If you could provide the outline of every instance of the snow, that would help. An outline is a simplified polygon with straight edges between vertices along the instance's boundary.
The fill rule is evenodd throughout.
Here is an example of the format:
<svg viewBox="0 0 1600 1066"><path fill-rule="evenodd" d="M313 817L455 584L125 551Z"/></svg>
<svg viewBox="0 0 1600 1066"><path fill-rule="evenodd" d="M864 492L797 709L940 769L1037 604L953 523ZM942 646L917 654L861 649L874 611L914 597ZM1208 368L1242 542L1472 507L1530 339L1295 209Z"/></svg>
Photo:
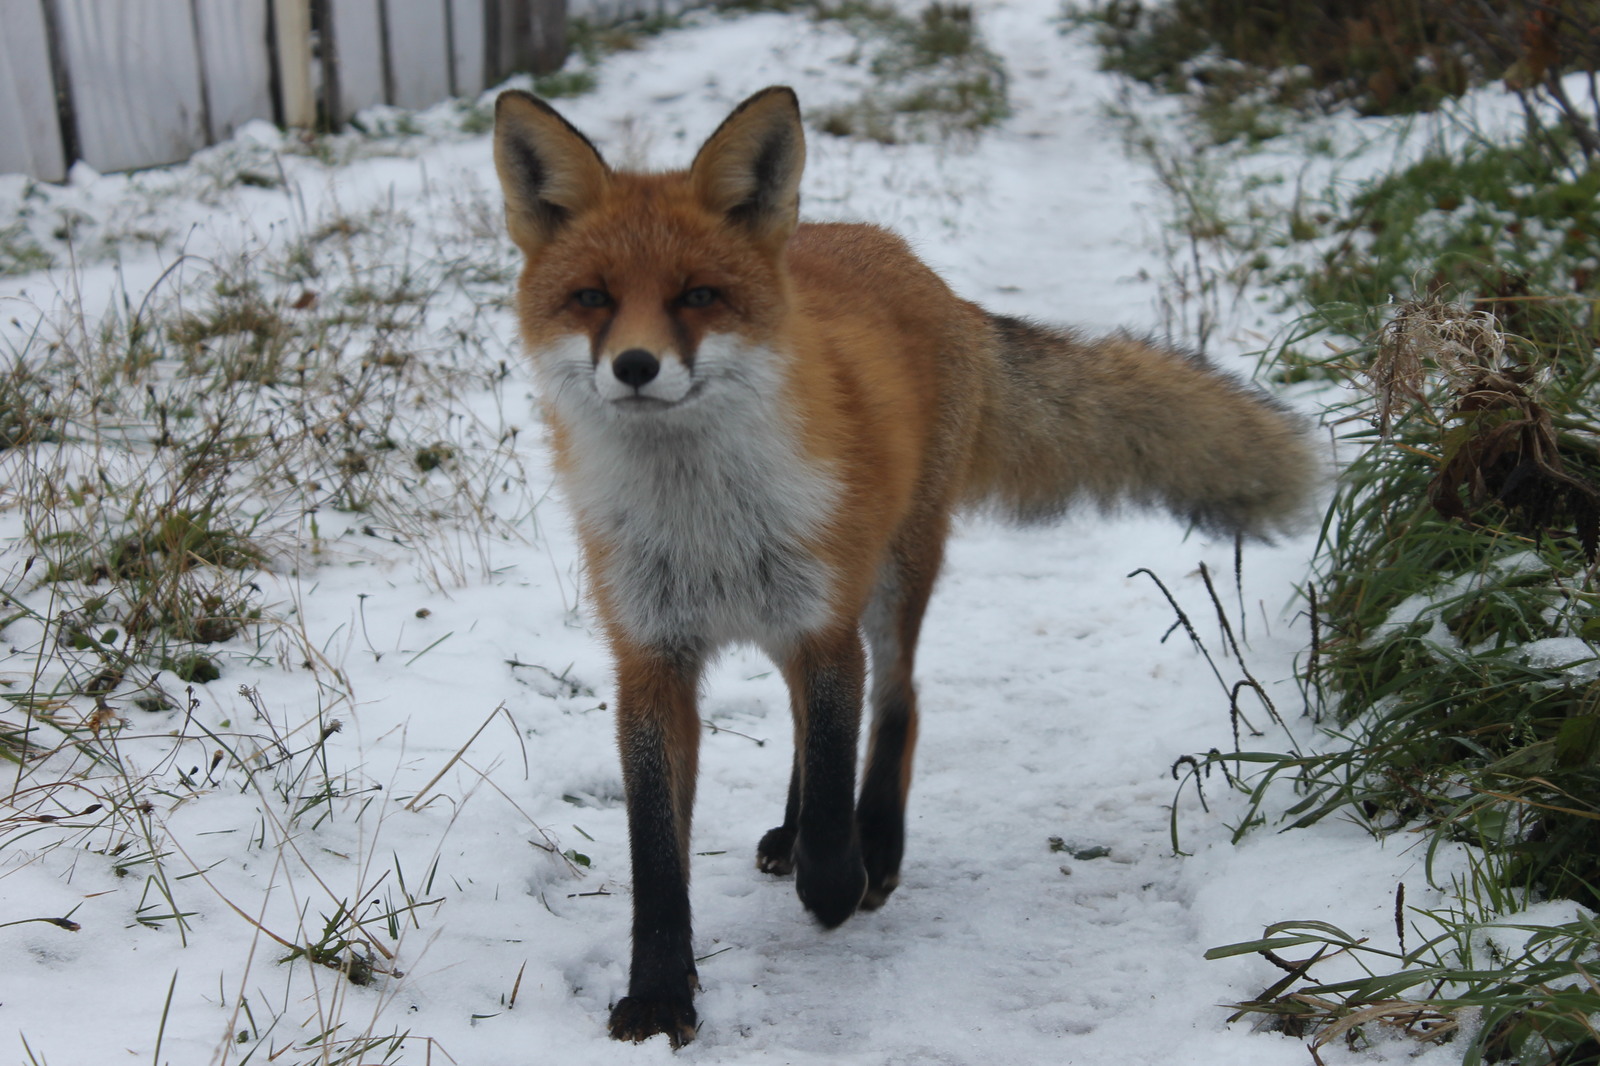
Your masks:
<svg viewBox="0 0 1600 1066"><path fill-rule="evenodd" d="M665 1040L624 1047L605 1037L607 1007L625 992L629 910L626 830L609 712L609 660L585 613L575 547L539 443L531 377L515 353L510 315L467 289L441 289L426 319L433 348L488 370L504 359L510 377L456 397L494 440L514 425L526 481L495 497L520 539L460 530L454 540L405 548L361 534L362 517L321 513L321 557L260 574L268 603L297 610L298 651L227 645L222 679L196 688L193 719L244 749L272 732L304 747L334 718L323 756L343 794L292 826L277 787L295 795L302 761L204 781L214 743L171 741L185 714L113 708L131 720L118 744L127 761L169 783L145 818L191 927L135 920L151 899L146 865L121 878L96 844L43 849L25 839L0 849L0 921L71 912L80 933L37 923L0 928L0 1027L41 1063L147 1060L212 1064L260 1061L317 1061L314 1036L410 1033L403 1050L351 1061L569 1064L669 1061ZM1376 841L1343 820L1229 842L1245 804L1212 776L1205 809L1171 772L1179 757L1234 745L1225 689L1183 635L1145 566L1171 587L1232 683L1198 565L1216 574L1250 662L1289 723L1243 745L1269 751L1312 742L1292 675L1309 635L1294 594L1313 546L1310 535L1245 549L1242 599L1231 592L1232 549L1159 516L1083 513L1047 530L963 522L929 615L920 660L922 727L902 886L885 908L824 933L802 911L790 882L756 872L753 845L781 816L789 759L787 700L769 662L750 649L725 654L706 684L693 883L703 1028L678 1059L705 1063L1303 1063L1304 1042L1227 1023L1224 1004L1252 997L1280 974L1255 955L1205 962L1208 947L1255 938L1272 921L1313 918L1392 944L1396 885L1416 909L1439 905L1412 837ZM1104 330L1158 331L1156 233L1163 195L1103 111L1119 90L1082 40L1057 36L1055 0L1008 0L983 7L983 30L1011 68L1012 119L969 144L884 146L811 134L804 197L810 216L870 220L901 230L958 291L996 310ZM0 281L0 330L13 347L42 320L98 316L151 288L181 252L198 264L260 258L338 218L386 217L382 239L353 242L352 276L460 254L514 263L506 238L471 235L462 221L496 205L489 144L421 115L422 137L376 142L332 166L259 124L181 168L125 176L75 171L60 189L0 178L0 200L43 241L62 210L82 215L75 265ZM559 106L615 162L681 165L735 102L768 83L791 83L810 108L843 101L860 89L849 34L796 17L770 14L695 22L606 62L597 91ZM314 942L337 905L402 899L426 900L386 943L400 972L362 988L285 953L272 936ZM19 514L0 510L1 572L22 573ZM1401 1061L1416 1049L1397 1042L1366 1052L1322 1048L1324 1062ZM214 176L247 165L288 179L279 189L228 185ZM33 662L21 622L9 631L8 679ZM1234 341L1215 356L1242 373L1252 366ZM202 768L195 788L171 777L191 764ZM1465 862L1442 853L1435 876Z"/></svg>

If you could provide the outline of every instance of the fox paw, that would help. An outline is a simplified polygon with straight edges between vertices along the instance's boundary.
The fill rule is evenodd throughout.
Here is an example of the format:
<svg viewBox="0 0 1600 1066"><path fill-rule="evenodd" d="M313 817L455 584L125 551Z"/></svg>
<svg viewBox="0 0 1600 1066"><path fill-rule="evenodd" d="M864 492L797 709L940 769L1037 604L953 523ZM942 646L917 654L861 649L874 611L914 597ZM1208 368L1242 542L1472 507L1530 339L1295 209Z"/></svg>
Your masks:
<svg viewBox="0 0 1600 1066"><path fill-rule="evenodd" d="M758 845L756 863L758 869L766 873L781 876L791 873L794 868L794 847L796 836L795 830L780 826L769 830L762 838Z"/></svg>
<svg viewBox="0 0 1600 1066"><path fill-rule="evenodd" d="M613 1039L639 1043L657 1034L665 1034L672 1048L677 1049L692 1041L697 1033L697 1016L691 1002L659 1000L630 996L622 998L612 1009L609 1021L609 1032Z"/></svg>
<svg viewBox="0 0 1600 1066"><path fill-rule="evenodd" d="M874 910L882 906L900 882L899 870L903 849L903 829L898 820L892 821L861 818L859 823L863 855L869 884L860 906L864 910Z"/></svg>
<svg viewBox="0 0 1600 1066"><path fill-rule="evenodd" d="M870 877L868 887L860 903L860 910L871 911L880 908L899 884L899 875L895 874L881 880Z"/></svg>
<svg viewBox="0 0 1600 1066"><path fill-rule="evenodd" d="M867 890L867 874L858 848L851 848L837 853L826 860L813 859L802 850L797 851L795 864L797 893L804 906L827 928L834 928L850 917L860 905Z"/></svg>

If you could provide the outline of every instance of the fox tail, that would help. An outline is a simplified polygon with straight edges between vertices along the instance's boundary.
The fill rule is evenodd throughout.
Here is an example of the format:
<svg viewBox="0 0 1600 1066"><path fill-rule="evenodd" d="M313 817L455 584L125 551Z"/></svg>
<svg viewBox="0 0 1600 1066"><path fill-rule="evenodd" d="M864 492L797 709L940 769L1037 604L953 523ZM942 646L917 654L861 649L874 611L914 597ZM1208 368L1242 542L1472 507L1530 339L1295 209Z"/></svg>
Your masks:
<svg viewBox="0 0 1600 1066"><path fill-rule="evenodd" d="M1300 420L1259 390L1216 371L1201 359L1120 333L1095 339L1005 316L989 315L997 372L981 412L976 450L967 480L968 503L1026 523L1053 519L1085 496L1108 509L1124 503L1160 506L1211 531L1264 539L1300 524L1320 479L1320 464Z"/></svg>

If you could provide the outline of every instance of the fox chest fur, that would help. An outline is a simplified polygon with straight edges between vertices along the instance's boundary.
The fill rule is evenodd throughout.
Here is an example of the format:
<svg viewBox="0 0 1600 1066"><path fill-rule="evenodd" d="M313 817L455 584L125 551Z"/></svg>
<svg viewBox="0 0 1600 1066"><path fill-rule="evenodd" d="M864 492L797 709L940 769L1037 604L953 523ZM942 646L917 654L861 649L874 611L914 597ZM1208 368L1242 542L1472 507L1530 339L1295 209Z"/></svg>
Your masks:
<svg viewBox="0 0 1600 1066"><path fill-rule="evenodd" d="M770 649L784 646L827 621L830 598L828 573L812 548L840 494L836 478L804 456L780 396L782 355L766 348L730 344L727 351L703 351L701 372L738 378L737 387L717 389L667 410L635 411L596 400L592 390L559 388L564 365L585 374L586 353L550 351L535 357L544 372L559 451L563 485L590 551L591 575L608 606L610 621L635 642L660 647L713 647L746 640Z"/></svg>

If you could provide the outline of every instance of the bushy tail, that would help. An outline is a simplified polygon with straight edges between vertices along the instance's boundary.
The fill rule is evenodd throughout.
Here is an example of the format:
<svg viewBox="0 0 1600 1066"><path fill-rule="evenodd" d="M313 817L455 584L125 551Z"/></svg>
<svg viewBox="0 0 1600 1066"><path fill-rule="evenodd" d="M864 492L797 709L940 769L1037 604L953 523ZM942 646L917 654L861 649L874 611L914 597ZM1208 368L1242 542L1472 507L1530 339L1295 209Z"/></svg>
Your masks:
<svg viewBox="0 0 1600 1066"><path fill-rule="evenodd" d="M967 502L1027 522L1051 519L1085 496L1108 508L1126 502L1161 506L1212 531L1267 538L1298 523L1319 480L1319 464L1300 421L1255 388L1217 372L1202 360L1122 334L1092 340L1006 316L989 316L1000 374L985 407L967 488Z"/></svg>

